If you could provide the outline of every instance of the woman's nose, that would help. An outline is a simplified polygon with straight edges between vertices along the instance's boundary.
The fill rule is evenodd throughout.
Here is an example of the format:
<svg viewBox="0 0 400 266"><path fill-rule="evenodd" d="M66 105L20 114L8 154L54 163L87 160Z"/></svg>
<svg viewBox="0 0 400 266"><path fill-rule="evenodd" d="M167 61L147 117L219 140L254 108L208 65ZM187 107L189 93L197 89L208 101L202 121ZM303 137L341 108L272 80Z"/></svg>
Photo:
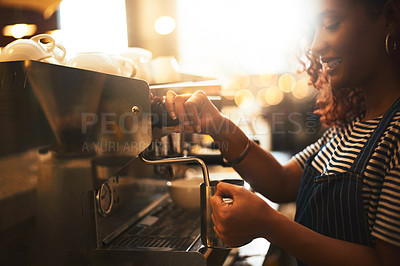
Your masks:
<svg viewBox="0 0 400 266"><path fill-rule="evenodd" d="M325 38L324 38L322 30L318 29L320 30L316 30L316 31L314 34L313 40L310 49L311 53L315 55L315 56L319 56L323 55L326 51L327 47L327 44Z"/></svg>

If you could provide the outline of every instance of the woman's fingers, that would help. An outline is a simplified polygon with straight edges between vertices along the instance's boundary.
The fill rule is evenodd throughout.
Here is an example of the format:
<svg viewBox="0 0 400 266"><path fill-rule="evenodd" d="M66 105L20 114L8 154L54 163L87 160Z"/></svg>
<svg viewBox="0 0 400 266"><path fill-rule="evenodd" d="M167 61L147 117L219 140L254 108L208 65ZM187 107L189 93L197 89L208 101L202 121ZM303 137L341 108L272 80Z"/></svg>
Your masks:
<svg viewBox="0 0 400 266"><path fill-rule="evenodd" d="M213 228L218 237L222 240L222 236L220 231L217 226L218 224L214 215L214 212L211 216L214 226Z"/></svg>
<svg viewBox="0 0 400 266"><path fill-rule="evenodd" d="M177 118L175 108L175 99L177 95L174 91L168 91L166 94L165 101L165 105L167 110L169 114L174 120Z"/></svg>
<svg viewBox="0 0 400 266"><path fill-rule="evenodd" d="M235 196L238 192L238 190L242 189L244 187L236 185L227 183L225 182L219 182L217 186L217 189L215 195L218 196L223 197L227 197L234 198Z"/></svg>
<svg viewBox="0 0 400 266"><path fill-rule="evenodd" d="M207 95L202 91L197 91L192 94L186 94L178 95L172 91L168 91L165 98L165 103L167 110L171 117L175 119L179 119L180 124L180 128L186 130L192 129L199 133L201 132L201 110L206 109L207 102L203 101L206 99L208 100Z"/></svg>
<svg viewBox="0 0 400 266"><path fill-rule="evenodd" d="M197 133L200 133L201 131L200 119L198 114L197 107L195 100L191 99L194 97L191 97L185 102L184 106L188 117L192 123L192 126Z"/></svg>
<svg viewBox="0 0 400 266"><path fill-rule="evenodd" d="M205 108L206 102L203 100L207 99L208 100L207 96L204 91L199 90L195 92L194 92L192 96L188 99L186 101L184 105L186 112L187 115L191 123L191 125L197 133L201 133L201 127L200 118L202 114L201 111Z"/></svg>
<svg viewBox="0 0 400 266"><path fill-rule="evenodd" d="M226 218L224 220L224 216L226 217L226 213L227 209L223 210L226 205L220 196L214 196L210 198L210 204L212 199L214 201L213 208L212 206L213 211L211 217L214 224L213 228L218 237L225 243L225 236L229 236L228 235L224 235L224 232L227 227L226 226Z"/></svg>
<svg viewBox="0 0 400 266"><path fill-rule="evenodd" d="M180 125L177 127L179 127L183 130L188 128L189 124L189 120L186 113L185 106L184 106L186 101L191 97L191 94L188 94L178 95L173 91L168 91L166 94L165 101L165 105L167 110L169 114L174 120L178 118Z"/></svg>
<svg viewBox="0 0 400 266"><path fill-rule="evenodd" d="M186 113L185 107L185 103L191 96L191 94L184 94L182 95L177 95L175 98L175 112L180 123L185 127L187 127L189 123L189 121L188 117Z"/></svg>
<svg viewBox="0 0 400 266"><path fill-rule="evenodd" d="M219 239L221 239L222 241L221 234L216 226L214 225L213 229L217 235Z"/></svg>

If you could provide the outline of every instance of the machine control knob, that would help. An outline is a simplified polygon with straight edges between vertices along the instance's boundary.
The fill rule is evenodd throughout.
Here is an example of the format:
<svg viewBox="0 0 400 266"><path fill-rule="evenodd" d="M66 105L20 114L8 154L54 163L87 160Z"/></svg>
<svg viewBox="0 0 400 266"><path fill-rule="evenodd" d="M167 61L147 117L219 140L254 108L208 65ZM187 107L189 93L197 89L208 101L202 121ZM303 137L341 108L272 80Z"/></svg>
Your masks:
<svg viewBox="0 0 400 266"><path fill-rule="evenodd" d="M97 192L96 197L97 206L98 212L101 216L105 217L106 216L110 213L113 205L113 191L111 186L108 182L104 182L101 186Z"/></svg>

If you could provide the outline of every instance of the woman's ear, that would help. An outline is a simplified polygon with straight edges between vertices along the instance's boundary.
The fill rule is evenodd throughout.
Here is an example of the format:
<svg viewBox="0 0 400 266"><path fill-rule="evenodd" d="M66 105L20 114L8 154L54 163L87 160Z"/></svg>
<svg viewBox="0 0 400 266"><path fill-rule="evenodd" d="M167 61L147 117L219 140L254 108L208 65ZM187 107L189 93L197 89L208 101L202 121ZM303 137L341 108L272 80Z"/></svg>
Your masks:
<svg viewBox="0 0 400 266"><path fill-rule="evenodd" d="M400 2L396 0L387 0L383 8L384 27L385 26L384 30L386 35L385 40L385 46L387 54L391 57L395 59L395 61L400 62L400 51L399 47L400 41Z"/></svg>

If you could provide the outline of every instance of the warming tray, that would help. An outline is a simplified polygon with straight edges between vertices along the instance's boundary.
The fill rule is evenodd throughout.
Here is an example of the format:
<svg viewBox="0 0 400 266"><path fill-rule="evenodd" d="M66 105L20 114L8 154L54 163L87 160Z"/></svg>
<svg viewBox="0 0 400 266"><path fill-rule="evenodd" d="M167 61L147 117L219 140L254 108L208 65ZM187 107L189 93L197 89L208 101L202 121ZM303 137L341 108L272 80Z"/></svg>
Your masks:
<svg viewBox="0 0 400 266"><path fill-rule="evenodd" d="M17 98L16 102L38 102L46 117L56 138L58 146L63 146L72 142L78 143L82 148L85 143L87 149L95 149L98 154L121 154L135 156L149 146L152 140L149 84L142 80L75 68L42 62L26 60L27 61L0 62L0 88L2 94L7 93L8 98ZM32 110L20 110L22 118L29 118L24 113ZM7 128L6 121L0 121L1 128ZM10 109L6 113L14 111Z"/></svg>

